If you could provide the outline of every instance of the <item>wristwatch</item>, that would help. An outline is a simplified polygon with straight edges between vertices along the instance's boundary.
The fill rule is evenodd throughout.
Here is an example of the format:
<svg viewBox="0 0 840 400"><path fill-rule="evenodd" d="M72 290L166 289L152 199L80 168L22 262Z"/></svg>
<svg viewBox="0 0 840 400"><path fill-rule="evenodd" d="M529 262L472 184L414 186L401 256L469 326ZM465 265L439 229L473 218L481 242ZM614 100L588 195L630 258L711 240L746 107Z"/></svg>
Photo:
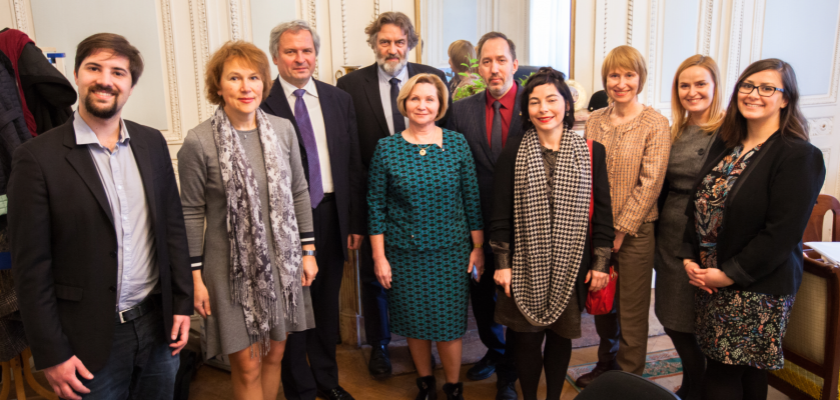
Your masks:
<svg viewBox="0 0 840 400"><path fill-rule="evenodd" d="M317 255L317 251L315 250L302 250L302 255L305 256L315 256Z"/></svg>

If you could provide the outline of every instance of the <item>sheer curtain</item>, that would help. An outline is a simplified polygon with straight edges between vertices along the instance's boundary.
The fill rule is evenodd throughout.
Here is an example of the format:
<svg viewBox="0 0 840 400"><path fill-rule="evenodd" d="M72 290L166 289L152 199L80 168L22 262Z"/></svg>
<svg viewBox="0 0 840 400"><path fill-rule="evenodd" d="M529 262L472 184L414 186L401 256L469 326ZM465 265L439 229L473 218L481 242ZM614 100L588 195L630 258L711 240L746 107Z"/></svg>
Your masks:
<svg viewBox="0 0 840 400"><path fill-rule="evenodd" d="M571 0L530 0L530 13L529 44L530 64L534 66L550 66L569 75L571 19Z"/></svg>

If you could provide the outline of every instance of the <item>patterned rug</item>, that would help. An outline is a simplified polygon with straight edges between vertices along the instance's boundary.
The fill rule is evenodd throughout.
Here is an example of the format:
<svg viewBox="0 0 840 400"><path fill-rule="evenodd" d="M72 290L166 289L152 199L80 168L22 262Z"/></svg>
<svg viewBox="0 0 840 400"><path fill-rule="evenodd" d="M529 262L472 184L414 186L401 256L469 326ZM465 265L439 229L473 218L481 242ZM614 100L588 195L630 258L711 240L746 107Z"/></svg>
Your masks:
<svg viewBox="0 0 840 400"><path fill-rule="evenodd" d="M643 376L644 377L659 384L672 391L675 391L682 381L682 367L680 358L675 350L671 349L647 354L646 364ZM595 362L568 367L567 379L574 389L580 392L581 388L577 387L574 382L581 376L591 371L596 366Z"/></svg>

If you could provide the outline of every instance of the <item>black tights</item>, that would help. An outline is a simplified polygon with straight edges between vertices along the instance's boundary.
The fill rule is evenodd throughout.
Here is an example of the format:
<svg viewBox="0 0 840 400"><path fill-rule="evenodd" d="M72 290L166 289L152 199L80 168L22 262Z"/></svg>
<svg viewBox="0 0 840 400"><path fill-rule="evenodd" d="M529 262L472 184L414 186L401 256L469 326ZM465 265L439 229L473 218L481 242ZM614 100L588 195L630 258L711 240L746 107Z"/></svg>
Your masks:
<svg viewBox="0 0 840 400"><path fill-rule="evenodd" d="M514 360L525 400L536 400L539 383L543 368L545 367L547 387L547 400L559 400L564 384L572 349L572 341L562 337L550 330L540 332L532 333L515 332L514 339ZM542 349L543 338L547 338L544 353Z"/></svg>
<svg viewBox="0 0 840 400"><path fill-rule="evenodd" d="M704 378L706 366L706 358L699 345L696 336L692 333L679 332L665 327L665 332L671 339L677 352L681 359L683 370L683 375L681 388L675 393L683 400L701 400L704 386Z"/></svg>
<svg viewBox="0 0 840 400"><path fill-rule="evenodd" d="M705 390L704 398L715 400L766 400L768 391L767 371L744 365L727 365L711 359L707 359Z"/></svg>

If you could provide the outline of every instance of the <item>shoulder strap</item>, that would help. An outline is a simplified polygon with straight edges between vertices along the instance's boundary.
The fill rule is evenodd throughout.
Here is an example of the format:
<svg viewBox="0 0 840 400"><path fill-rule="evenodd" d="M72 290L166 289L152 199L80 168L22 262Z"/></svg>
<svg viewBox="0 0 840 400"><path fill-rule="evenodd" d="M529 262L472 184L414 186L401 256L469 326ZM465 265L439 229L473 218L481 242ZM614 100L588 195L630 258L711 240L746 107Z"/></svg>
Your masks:
<svg viewBox="0 0 840 400"><path fill-rule="evenodd" d="M593 145L593 140L586 140L590 158L590 162L591 190L589 210L589 215L590 227L591 229L591 222L594 210L594 173L592 169L593 167L593 155L592 151Z"/></svg>

